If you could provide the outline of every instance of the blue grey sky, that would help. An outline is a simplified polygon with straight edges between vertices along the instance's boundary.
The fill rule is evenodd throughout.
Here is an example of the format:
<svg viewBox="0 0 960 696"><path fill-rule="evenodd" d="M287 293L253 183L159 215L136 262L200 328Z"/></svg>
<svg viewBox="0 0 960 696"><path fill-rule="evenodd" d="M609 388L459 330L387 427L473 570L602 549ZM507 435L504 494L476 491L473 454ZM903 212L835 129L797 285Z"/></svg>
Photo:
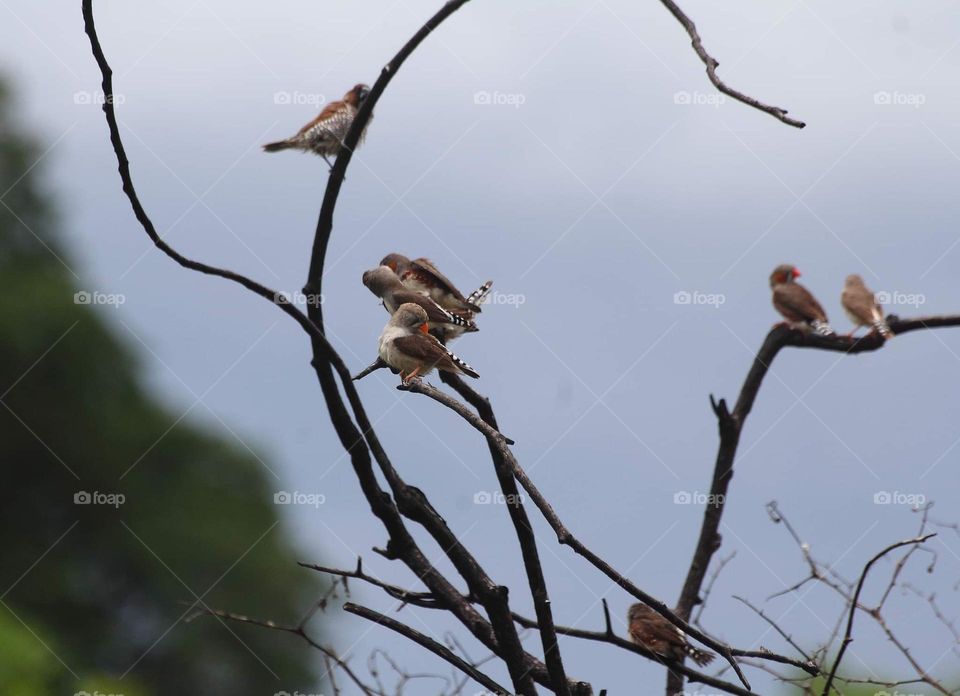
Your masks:
<svg viewBox="0 0 960 696"><path fill-rule="evenodd" d="M642 587L670 604L676 600L699 529L703 506L675 504L675 494L707 492L718 440L708 394L734 399L756 349L777 317L770 304L767 277L777 263L795 262L839 330L850 330L838 303L844 276L855 271L897 303L888 310L903 315L960 312L957 176L960 171L960 9L955 2L846 2L684 3L728 83L809 123L802 132L715 93L679 24L656 2L493 2L474 0L444 24L408 61L384 95L340 196L325 277L325 317L338 351L357 370L372 360L386 315L359 277L389 251L428 256L465 290L492 277L498 303L484 308L479 331L453 346L477 371L518 458L573 532ZM283 509L307 559L350 568L359 554L377 576L417 588L411 574L369 551L386 541L331 430L302 330L267 303L231 284L181 270L151 246L122 196L97 97L99 82L76 2L7 2L0 4L0 62L22 100L24 120L48 147L42 165L59 197L78 289L124 294L125 304L100 310L139 353L148 382L173 409L262 453L278 490L324 494L324 505ZM373 84L381 67L440 4L415 0L322 3L198 0L140 3L97 0L98 31L115 72L118 112L141 198L166 240L188 256L240 271L290 293L302 286L327 169L320 159L293 153L262 154L258 145L290 134L359 80ZM737 646L791 650L731 595L756 601L812 650L843 608L826 589L812 585L764 604L765 597L803 578L806 566L783 528L769 522L763 505L775 498L819 558L850 578L882 546L913 534L920 520L906 504L875 505L877 491L926 496L941 521L960 521L956 404L960 367L960 332L945 330L899 337L878 353L854 357L787 349L776 361L745 430L724 522L722 556L737 552L716 585L702 624ZM497 488L485 444L465 423L430 400L393 390L396 379L380 372L358 386L378 433L407 482L419 486L524 613L533 614L514 536L504 506L473 504L475 494ZM556 541L532 508L557 622L600 629L600 597L608 598L621 630L629 597ZM663 669L623 651L564 641L568 672L612 693L660 691ZM957 674L948 635L917 597L896 596L889 619L931 673ZM381 645L413 669L447 671L435 659L376 627L332 612L333 642L359 664ZM930 544L940 558L932 576L917 562L907 578L937 595L948 616L959 615L960 537L948 530ZM860 675L912 677L911 669L869 620L861 620L845 666ZM432 614L406 609L398 616L436 637L454 625ZM385 611L394 605L374 590L354 586L356 600ZM779 690L762 671L748 672L760 694ZM884 561L865 593L873 600L891 566ZM440 549L418 534L441 568Z"/></svg>

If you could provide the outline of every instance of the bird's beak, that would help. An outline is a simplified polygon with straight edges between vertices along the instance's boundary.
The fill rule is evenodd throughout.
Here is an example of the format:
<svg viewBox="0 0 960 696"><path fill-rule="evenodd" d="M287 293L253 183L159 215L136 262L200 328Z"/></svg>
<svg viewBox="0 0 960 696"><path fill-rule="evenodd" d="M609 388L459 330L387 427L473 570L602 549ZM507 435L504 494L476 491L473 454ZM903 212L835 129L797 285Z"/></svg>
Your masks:
<svg viewBox="0 0 960 696"><path fill-rule="evenodd" d="M428 334L428 323L424 323L419 327L419 331L424 334Z"/></svg>
<svg viewBox="0 0 960 696"><path fill-rule="evenodd" d="M793 279L794 278L796 278L801 277L802 273L798 269L794 268L792 272Z"/></svg>

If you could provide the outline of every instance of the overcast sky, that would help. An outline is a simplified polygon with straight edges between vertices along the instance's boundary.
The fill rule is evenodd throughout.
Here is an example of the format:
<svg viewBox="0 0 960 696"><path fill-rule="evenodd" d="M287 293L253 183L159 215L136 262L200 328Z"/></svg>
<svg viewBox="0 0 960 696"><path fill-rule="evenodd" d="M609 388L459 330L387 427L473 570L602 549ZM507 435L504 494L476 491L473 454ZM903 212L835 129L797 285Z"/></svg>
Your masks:
<svg viewBox="0 0 960 696"><path fill-rule="evenodd" d="M850 329L838 303L844 276L855 271L898 304L888 308L901 316L960 311L957 177L960 170L960 8L952 1L685 3L728 83L807 122L801 131L715 93L680 26L659 3L621 0L512 2L475 0L451 18L408 60L379 103L365 144L351 165L337 211L324 282L327 327L345 361L357 370L371 361L386 314L359 278L388 251L428 256L465 291L492 277L497 301L480 316L481 331L453 345L478 371L518 458L573 532L644 589L670 603L676 601L701 522L702 504L675 504L676 494L707 492L718 439L708 394L734 399L756 349L777 317L770 304L767 276L781 261L796 263L839 331ZM124 294L125 304L100 310L140 354L147 380L174 412L187 415L263 453L276 489L324 494L323 506L284 508L306 559L348 567L362 554L369 572L417 588L408 571L369 552L387 538L367 506L328 421L303 332L274 308L235 285L182 270L152 247L123 199L97 98L99 79L83 30L78 1L0 5L0 63L23 101L23 120L49 148L42 165L60 199L78 289ZM322 160L294 153L262 154L258 145L291 134L359 80L373 84L381 67L440 4L415 0L242 3L208 0L137 3L97 0L98 31L115 72L118 112L141 198L166 240L188 256L240 271L287 292L302 287L327 169ZM784 529L768 520L764 504L775 498L817 556L851 578L880 547L913 534L919 521L908 504L875 505L876 492L897 492L936 500L935 517L958 522L960 331L913 333L868 356L789 350L778 356L745 430L724 522L722 556L737 553L718 581L702 621L706 628L739 646L791 650L732 594L759 603L811 649L843 610L828 590L813 585L765 603L765 597L802 579L806 565ZM474 430L432 401L392 389L397 379L381 372L358 386L377 431L405 480L420 487L497 580L510 586L516 610L533 614L515 540L504 506L474 504L474 494L497 489L486 446ZM555 540L532 508L557 622L600 629L600 597L608 598L622 632L628 596ZM663 669L622 651L564 641L568 673L617 694L660 691ZM934 674L954 673L948 634L918 598L897 595L888 618ZM359 663L373 647L385 646L412 669L445 671L435 658L358 619L340 617L333 640ZM959 615L960 538L949 530L930 543L940 558L932 576L921 559L905 575L937 596L949 617ZM845 665L861 675L912 677L909 667L869 620L862 620ZM405 609L399 616L435 636L453 624ZM385 596L355 585L356 599L384 611L394 606ZM777 690L755 669L749 676L761 694ZM882 588L884 571L866 589L868 604ZM437 547L424 546L444 569Z"/></svg>

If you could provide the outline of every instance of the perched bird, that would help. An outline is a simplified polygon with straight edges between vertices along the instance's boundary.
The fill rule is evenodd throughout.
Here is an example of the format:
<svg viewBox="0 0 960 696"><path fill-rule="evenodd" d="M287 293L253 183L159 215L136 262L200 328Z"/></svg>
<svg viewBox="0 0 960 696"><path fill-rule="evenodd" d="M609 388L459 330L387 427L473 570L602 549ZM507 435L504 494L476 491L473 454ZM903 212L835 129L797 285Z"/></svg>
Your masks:
<svg viewBox="0 0 960 696"><path fill-rule="evenodd" d="M331 166L328 157L337 155L353 121L360 107L370 92L368 85L358 83L339 100L328 103L316 118L308 123L295 135L284 140L263 145L263 150L267 152L275 152L288 149L295 149L318 154ZM363 142L369 121L367 122L359 142Z"/></svg>
<svg viewBox="0 0 960 696"><path fill-rule="evenodd" d="M396 273L387 266L382 265L363 273L362 280L364 284L370 291L381 299L385 308L393 315L402 304L411 303L418 305L425 311L430 329L436 337L445 342L460 336L465 332L479 331L475 324L468 318L446 311L430 298L405 287Z"/></svg>
<svg viewBox="0 0 960 696"><path fill-rule="evenodd" d="M850 332L849 337L853 335L860 326L870 327L879 333L885 340L895 336L884 318L882 306L876 301L875 294L867 288L861 276L856 274L852 274L846 277L841 297L841 302L846 314L854 324L854 329Z"/></svg>
<svg viewBox="0 0 960 696"><path fill-rule="evenodd" d="M404 303L397 308L381 333L378 344L379 355L387 365L400 371L402 382L407 382L436 368L442 371L478 378L479 374L471 367L447 349L433 336L428 333L428 320L427 313L420 305L412 303Z"/></svg>
<svg viewBox="0 0 960 696"><path fill-rule="evenodd" d="M391 268L398 276L406 287L429 297L446 310L477 313L481 312L481 305L492 287L492 281L487 281L466 298L427 258L420 258L412 260L400 254L392 253L382 259L380 263Z"/></svg>
<svg viewBox="0 0 960 696"><path fill-rule="evenodd" d="M700 666L706 666L715 658L715 654L696 648L689 644L683 631L645 604L637 603L631 606L628 612L628 631L633 642L646 648L658 655L671 660L680 661L687 656Z"/></svg>
<svg viewBox="0 0 960 696"><path fill-rule="evenodd" d="M794 265L782 264L775 268L770 277L769 281L772 291L772 301L775 308L791 325L807 327L822 336L834 335L834 330L830 327L826 314L820 304L807 289L794 280L802 274Z"/></svg>

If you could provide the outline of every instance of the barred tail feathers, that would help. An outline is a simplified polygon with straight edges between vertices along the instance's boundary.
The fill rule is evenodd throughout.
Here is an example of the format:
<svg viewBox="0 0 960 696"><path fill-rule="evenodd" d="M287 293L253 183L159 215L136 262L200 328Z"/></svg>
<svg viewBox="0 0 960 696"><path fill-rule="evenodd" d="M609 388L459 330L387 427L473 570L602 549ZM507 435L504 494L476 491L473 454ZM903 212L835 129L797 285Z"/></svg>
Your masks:
<svg viewBox="0 0 960 696"><path fill-rule="evenodd" d="M466 298L466 303L476 312L481 312L481 305L487 300L493 281L486 281Z"/></svg>
<svg viewBox="0 0 960 696"><path fill-rule="evenodd" d="M886 341L894 337L894 334L887 323L883 318L873 323L873 327Z"/></svg>
<svg viewBox="0 0 960 696"><path fill-rule="evenodd" d="M812 328L819 336L830 336L835 335L835 333L831 326L825 321L815 320L810 323Z"/></svg>

